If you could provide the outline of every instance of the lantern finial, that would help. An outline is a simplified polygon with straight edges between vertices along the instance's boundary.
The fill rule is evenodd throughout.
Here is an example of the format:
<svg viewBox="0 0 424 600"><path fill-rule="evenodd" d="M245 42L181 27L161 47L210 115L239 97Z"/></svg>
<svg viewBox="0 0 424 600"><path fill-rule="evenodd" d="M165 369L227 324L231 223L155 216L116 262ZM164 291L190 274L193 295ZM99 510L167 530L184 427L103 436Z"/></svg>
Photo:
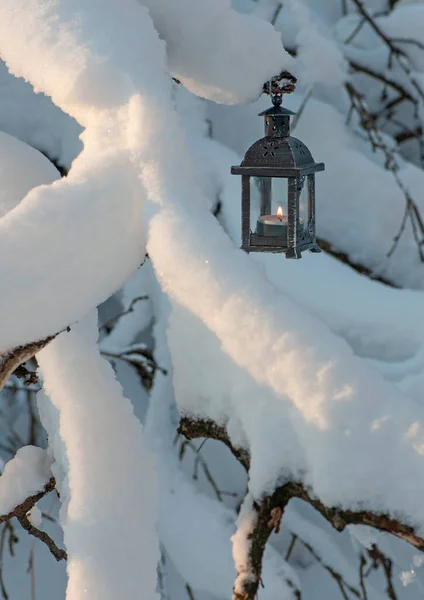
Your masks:
<svg viewBox="0 0 424 600"><path fill-rule="evenodd" d="M294 115L295 113L281 106L282 102L282 94L272 94L271 98L273 103L272 107L262 112L259 116L263 116L265 119L265 137L282 138L286 138L290 136L290 117Z"/></svg>
<svg viewBox="0 0 424 600"><path fill-rule="evenodd" d="M282 94L274 94L276 93L272 94L271 95L272 102L274 107L280 107L282 103Z"/></svg>

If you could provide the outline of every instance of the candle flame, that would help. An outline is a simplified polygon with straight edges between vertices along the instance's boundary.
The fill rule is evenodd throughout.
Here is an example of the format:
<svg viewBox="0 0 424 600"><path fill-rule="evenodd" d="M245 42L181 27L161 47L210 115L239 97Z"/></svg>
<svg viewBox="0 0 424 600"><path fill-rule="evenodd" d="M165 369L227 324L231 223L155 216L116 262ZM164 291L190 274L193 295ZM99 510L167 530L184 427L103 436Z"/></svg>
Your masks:
<svg viewBox="0 0 424 600"><path fill-rule="evenodd" d="M280 205L277 210L277 216L279 217L283 217L283 209Z"/></svg>

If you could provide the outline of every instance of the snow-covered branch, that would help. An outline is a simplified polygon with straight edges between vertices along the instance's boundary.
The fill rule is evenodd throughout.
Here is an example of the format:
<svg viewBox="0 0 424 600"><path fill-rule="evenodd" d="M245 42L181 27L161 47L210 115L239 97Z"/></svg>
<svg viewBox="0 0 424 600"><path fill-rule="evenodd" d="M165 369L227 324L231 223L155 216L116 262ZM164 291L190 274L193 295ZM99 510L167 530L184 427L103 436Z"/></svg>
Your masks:
<svg viewBox="0 0 424 600"><path fill-rule="evenodd" d="M4 471L0 478L0 525L16 517L23 528L31 535L43 542L58 561L66 559L66 552L58 547L48 534L38 529L29 516L40 500L55 489L55 480L51 473L49 462L46 452L40 448L32 446L26 446L19 449L15 456L5 465Z"/></svg>
<svg viewBox="0 0 424 600"><path fill-rule="evenodd" d="M42 491L27 498L6 515L0 515L0 524L4 523L12 518L16 517L20 524L28 533L42 542L46 545L51 553L57 561L65 560L67 559L67 555L66 551L58 547L54 541L46 532L42 531L32 523L28 515L40 499L55 489L55 479L52 477Z"/></svg>
<svg viewBox="0 0 424 600"><path fill-rule="evenodd" d="M238 574L234 588L234 600L255 600L261 582L262 564L267 541L274 530L278 533L285 509L291 499L298 498L311 505L338 531L342 531L349 525L365 525L393 535L407 542L419 550L424 551L424 538L415 531L413 527L387 515L365 510L345 510L332 506L327 506L322 502L301 482L287 481L282 485L277 487L273 493L265 496L258 502L250 501L248 510L242 518L242 525L234 538L235 544L247 544L249 549L247 559L238 566ZM189 440L199 438L214 439L223 442L248 472L250 467L250 456L247 450L234 446L225 428L211 421L182 416L178 431Z"/></svg>

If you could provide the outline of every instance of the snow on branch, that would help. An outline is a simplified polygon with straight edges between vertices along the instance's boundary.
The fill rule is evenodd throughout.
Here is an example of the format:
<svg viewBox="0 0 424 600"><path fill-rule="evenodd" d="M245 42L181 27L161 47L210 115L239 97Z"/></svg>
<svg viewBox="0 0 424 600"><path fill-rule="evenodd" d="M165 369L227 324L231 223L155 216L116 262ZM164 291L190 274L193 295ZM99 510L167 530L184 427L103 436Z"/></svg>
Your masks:
<svg viewBox="0 0 424 600"><path fill-rule="evenodd" d="M248 543L249 551L245 564L238 565L239 572L234 587L233 600L255 600L261 582L262 564L267 541L274 530L278 533L286 506L292 498L298 498L311 505L338 531L343 531L347 525L365 525L393 535L407 542L419 550L424 551L424 538L417 534L414 528L387 515L365 510L361 511L347 510L325 505L301 482L289 481L277 487L272 494L264 496L260 501L250 502L250 509L241 521L249 524L243 527L234 535L233 543ZM199 438L214 439L223 442L248 473L250 468L250 458L248 450L234 446L225 428L212 421L187 417L181 417L178 431L189 440Z"/></svg>
<svg viewBox="0 0 424 600"><path fill-rule="evenodd" d="M29 515L39 501L46 495L55 489L55 480L51 473L48 459L45 451L40 448L32 446L26 446L19 449L15 456L6 463L3 473L0 478L0 524L4 523L15 517L27 532L46 544L53 556L59 561L67 558L66 552L58 547L48 534L40 530L32 523Z"/></svg>
<svg viewBox="0 0 424 600"><path fill-rule="evenodd" d="M167 45L167 58L170 72L192 92L217 102L228 104L251 101L260 95L262 83L284 70L289 69L293 61L282 45L280 35L271 24L252 15L242 14L234 9L228 0L181 0L177 2L170 0L139 0L150 12L156 29ZM220 43L216 44L218 31Z"/></svg>
<svg viewBox="0 0 424 600"><path fill-rule="evenodd" d="M146 9L134 0L126 0L118 9L113 2L88 4L80 0L45 2L41 0L7 0L0 5L0 53L11 73L32 83L35 89L51 96L53 102L85 128L81 136L85 148L74 161L67 177L48 186L36 187L11 211L0 219L0 279L5 280L14 274L13 282L4 288L0 301L2 324L2 347L9 348L51 335L77 320L119 288L143 260L145 236L144 190L139 178L140 168L150 171L160 145L150 143L150 133L157 140L164 134L154 113L170 102L171 79L167 74L165 48ZM208 89L235 102L260 94L264 82L288 66L291 60L281 45L280 36L270 24L251 16L240 15L223 1L219 4L203 1L201 10L195 8L199 3L186 0L186 12L179 4L164 2L149 5L158 28L167 42L168 60L181 67L187 85ZM215 53L195 52L196 45L207 41L194 22L206 24ZM172 36L176 21L189 30L174 43ZM218 48L210 19L217 16L222 42ZM180 126L168 124L168 132L179 147ZM183 153L181 173L191 173L191 160ZM109 35L101 37L91 25L100 20ZM203 60L198 57L206 57L208 69L196 62L190 70L185 61ZM30 311L26 300L29 284L31 296ZM251 46L251 52L235 39ZM150 55L150 61L139 61L145 55ZM222 26L229 27L227 35L223 35ZM141 127L142 122L151 124L146 130ZM123 25L117 29L111 25L117 22ZM158 123L153 132L151 123Z"/></svg>
<svg viewBox="0 0 424 600"><path fill-rule="evenodd" d="M47 546L54 558L58 561L67 559L67 552L59 548L47 533L39 530L31 521L28 515L40 500L49 493L55 490L55 480L52 476L44 487L44 489L37 493L27 497L24 501L19 504L6 514L0 516L0 524L4 523L15 517L27 532L41 541Z"/></svg>
<svg viewBox="0 0 424 600"><path fill-rule="evenodd" d="M68 595L78 597L87 595L93 600L113 600L119 596L126 599L135 598L143 588L143 598L155 600L156 568L159 552L155 530L156 506L156 476L153 460L144 440L142 426L134 414L130 401L125 398L111 366L101 357L97 343L97 314L93 312L73 327L71 331L60 335L37 356L43 378L45 393L39 392L38 403L41 420L48 433L50 449L55 459L52 468L61 497L61 520L63 524L65 545L69 557L68 572Z"/></svg>
<svg viewBox="0 0 424 600"><path fill-rule="evenodd" d="M85 129L81 139L85 147L72 165L68 176L53 184L33 188L21 202L0 219L0 278L9 283L4 287L0 300L2 348L8 349L52 335L76 321L119 288L143 260L145 235L144 224L143 190L133 158L143 144L142 136L135 135L138 119L136 87L118 67L119 62L126 63L128 54L134 56L146 54L141 49L131 54L129 44L122 46L119 58L108 39L105 49L92 41L93 33L86 19L82 18L80 28L75 26L74 15L86 9L75 0L70 10L61 2L46 3L41 0L23 0L19 2L3 2L0 7L0 53L12 74L29 80L36 89L50 95L55 103L75 118ZM136 30L144 16L143 10L134 2L128 15ZM29 293L32 298L29 306L27 301ZM110 16L109 23L117 22Z"/></svg>

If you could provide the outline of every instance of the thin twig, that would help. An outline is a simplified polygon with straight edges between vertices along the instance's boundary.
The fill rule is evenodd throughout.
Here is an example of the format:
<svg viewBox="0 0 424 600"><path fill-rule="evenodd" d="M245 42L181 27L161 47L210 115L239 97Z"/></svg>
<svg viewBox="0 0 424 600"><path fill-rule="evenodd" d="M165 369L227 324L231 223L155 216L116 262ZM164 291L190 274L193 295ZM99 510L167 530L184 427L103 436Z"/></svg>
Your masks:
<svg viewBox="0 0 424 600"><path fill-rule="evenodd" d="M4 600L8 600L9 596L7 592L3 576L3 564L4 550L7 528L7 524L5 524L2 529L0 540L0 587Z"/></svg>
<svg viewBox="0 0 424 600"><path fill-rule="evenodd" d="M295 534L292 534L292 539L288 549L285 556L285 561L288 562L290 558L297 540L298 538L299 537Z"/></svg>
<svg viewBox="0 0 424 600"><path fill-rule="evenodd" d="M44 543L49 549L51 553L57 561L67 560L67 554L65 550L59 548L46 532L44 532L35 527L30 521L27 515L21 515L17 517L19 522L24 529L31 535L35 537Z"/></svg>
<svg viewBox="0 0 424 600"><path fill-rule="evenodd" d="M325 563L312 547L312 546L301 539L299 540L303 545L311 554L323 567L326 571L330 574L337 584L344 599L345 600L350 600L348 595L346 589L348 590L358 598L361 598L360 592L355 588L348 584L339 573L335 571L332 567Z"/></svg>
<svg viewBox="0 0 424 600"><path fill-rule="evenodd" d="M198 481L198 472L199 464L202 468L205 476L213 490L218 501L223 503L223 496L237 497L237 493L220 490L214 478L204 457L200 454L200 450L204 443L204 441L198 449L190 440L182 440L179 451L179 459L182 460L185 454L185 449L190 448L195 455L193 471L193 479Z"/></svg>
<svg viewBox="0 0 424 600"><path fill-rule="evenodd" d="M383 569L385 576L387 585L386 592L390 600L398 600L398 598L394 588L392 568L393 566L392 560L384 555L378 547L374 543L368 551L369 556L374 562L376 566L381 565Z"/></svg>
<svg viewBox="0 0 424 600"><path fill-rule="evenodd" d="M367 560L361 552L360 558L359 573L360 585L362 593L362 600L368 600L365 581L365 572L364 570L367 564Z"/></svg>
<svg viewBox="0 0 424 600"><path fill-rule="evenodd" d="M128 308L119 314L111 318L104 323L99 327L99 331L105 330L109 331L115 323L123 317L133 312L136 304L141 301L150 299L148 295L144 295L135 298L132 300Z"/></svg>
<svg viewBox="0 0 424 600"><path fill-rule="evenodd" d="M270 22L274 27L276 23L281 11L283 7L283 3L279 2L276 7Z"/></svg>
<svg viewBox="0 0 424 600"><path fill-rule="evenodd" d="M185 588L189 597L189 600L196 600L192 589L190 585L187 583L186 582Z"/></svg>
<svg viewBox="0 0 424 600"><path fill-rule="evenodd" d="M370 143L374 150L380 150L384 155L386 162L385 167L392 173L397 185L403 193L406 204L405 212L398 232L394 238L393 243L387 254L388 259L392 256L397 247L401 237L405 230L408 217L411 222L414 238L417 245L419 255L421 262L424 262L424 252L423 248L424 230L424 224L417 206L403 182L399 173L400 167L393 151L388 148L369 111L361 94L348 82L346 88L350 97L353 109L356 111L361 121L362 127L366 132L369 138Z"/></svg>

